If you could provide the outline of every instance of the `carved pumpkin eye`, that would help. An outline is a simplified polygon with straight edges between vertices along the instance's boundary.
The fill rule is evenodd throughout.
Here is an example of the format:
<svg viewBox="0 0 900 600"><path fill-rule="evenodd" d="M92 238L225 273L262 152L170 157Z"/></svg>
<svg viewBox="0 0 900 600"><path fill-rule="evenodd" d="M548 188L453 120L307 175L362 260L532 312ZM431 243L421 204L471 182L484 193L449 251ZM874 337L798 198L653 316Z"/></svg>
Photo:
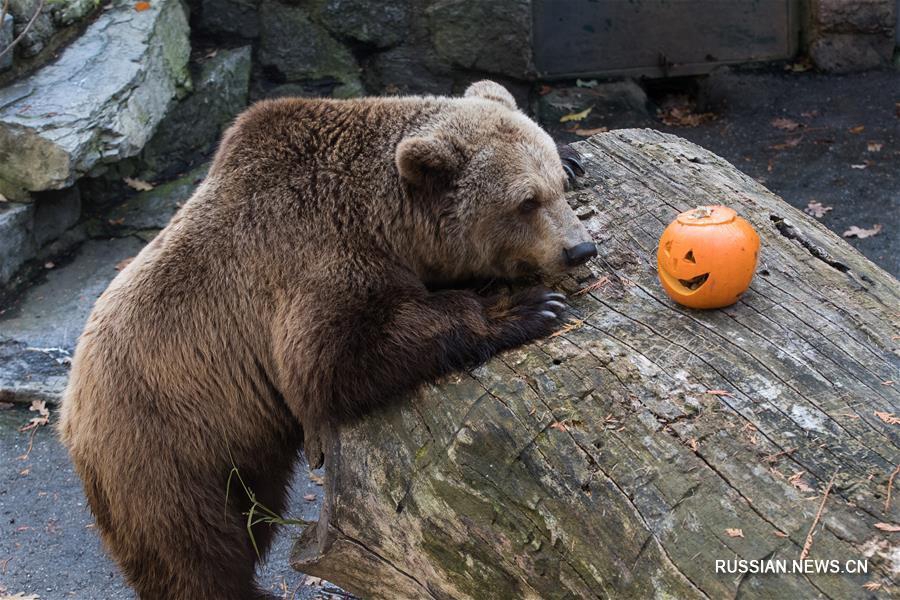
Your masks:
<svg viewBox="0 0 900 600"><path fill-rule="evenodd" d="M532 196L524 201L519 205L519 209L521 213L526 214L532 213L540 207L540 203Z"/></svg>

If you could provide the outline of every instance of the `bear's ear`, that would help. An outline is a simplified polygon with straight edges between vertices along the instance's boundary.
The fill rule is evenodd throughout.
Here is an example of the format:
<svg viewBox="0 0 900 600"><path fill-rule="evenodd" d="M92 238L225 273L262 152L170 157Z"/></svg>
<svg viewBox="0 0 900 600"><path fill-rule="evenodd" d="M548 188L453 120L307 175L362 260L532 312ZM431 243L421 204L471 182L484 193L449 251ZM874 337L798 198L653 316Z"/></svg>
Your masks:
<svg viewBox="0 0 900 600"><path fill-rule="evenodd" d="M458 168L458 160L453 148L448 143L433 136L412 136L404 139L398 144L395 154L395 163L402 178L413 184L422 185L432 178L452 175Z"/></svg>
<svg viewBox="0 0 900 600"><path fill-rule="evenodd" d="M479 97L497 102L511 109L516 110L516 105L515 100L509 91L498 83L488 80L481 80L470 85L464 93L464 97Z"/></svg>

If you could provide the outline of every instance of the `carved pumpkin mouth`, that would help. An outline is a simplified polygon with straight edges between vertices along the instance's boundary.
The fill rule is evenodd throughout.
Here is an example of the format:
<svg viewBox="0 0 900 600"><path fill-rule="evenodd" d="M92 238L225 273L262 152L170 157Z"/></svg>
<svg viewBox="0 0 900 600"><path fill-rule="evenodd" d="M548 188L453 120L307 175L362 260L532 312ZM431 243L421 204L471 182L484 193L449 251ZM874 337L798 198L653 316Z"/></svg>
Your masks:
<svg viewBox="0 0 900 600"><path fill-rule="evenodd" d="M682 279L678 279L679 283L686 288L691 291L695 291L701 287L707 280L709 276L709 273L704 273L688 280Z"/></svg>

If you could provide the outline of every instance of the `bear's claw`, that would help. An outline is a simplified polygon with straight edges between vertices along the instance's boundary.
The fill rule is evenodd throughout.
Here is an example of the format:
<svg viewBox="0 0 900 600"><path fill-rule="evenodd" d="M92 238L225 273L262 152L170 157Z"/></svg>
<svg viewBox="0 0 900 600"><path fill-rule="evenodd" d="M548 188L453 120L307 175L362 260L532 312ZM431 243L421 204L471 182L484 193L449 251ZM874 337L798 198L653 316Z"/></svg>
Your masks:
<svg viewBox="0 0 900 600"><path fill-rule="evenodd" d="M563 145L556 145L563 169L566 173L570 184L574 184L577 178L584 175L586 172L580 153L569 145Z"/></svg>

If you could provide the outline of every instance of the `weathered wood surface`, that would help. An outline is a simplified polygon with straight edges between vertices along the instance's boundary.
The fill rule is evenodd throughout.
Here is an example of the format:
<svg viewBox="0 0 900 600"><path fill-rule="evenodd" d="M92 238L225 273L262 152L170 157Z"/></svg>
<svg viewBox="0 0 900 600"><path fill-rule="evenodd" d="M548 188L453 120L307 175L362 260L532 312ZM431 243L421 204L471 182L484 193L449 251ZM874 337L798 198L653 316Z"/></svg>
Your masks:
<svg viewBox="0 0 900 600"><path fill-rule="evenodd" d="M320 520L305 530L292 555L293 567L334 582L366 598L726 598L889 597L900 582L900 534L877 529L876 523L900 523L900 497L885 508L889 476L900 463L900 424L886 423L876 412L900 415L900 360L897 349L900 285L813 219L798 212L724 160L682 139L648 130L623 130L600 135L575 146L587 157L589 175L570 199L584 211L602 252L586 271L563 280L577 325L557 336L500 356L471 373L452 376L390 412L369 419L325 440L326 498ZM762 239L762 256L750 291L732 308L702 313L677 306L664 295L656 277L655 248L662 229L682 210L714 202L732 206L755 226ZM835 479L813 534L810 559L869 559L869 574L717 575L715 559L799 559L830 479ZM604 282L588 293L577 293L600 277Z"/></svg>

